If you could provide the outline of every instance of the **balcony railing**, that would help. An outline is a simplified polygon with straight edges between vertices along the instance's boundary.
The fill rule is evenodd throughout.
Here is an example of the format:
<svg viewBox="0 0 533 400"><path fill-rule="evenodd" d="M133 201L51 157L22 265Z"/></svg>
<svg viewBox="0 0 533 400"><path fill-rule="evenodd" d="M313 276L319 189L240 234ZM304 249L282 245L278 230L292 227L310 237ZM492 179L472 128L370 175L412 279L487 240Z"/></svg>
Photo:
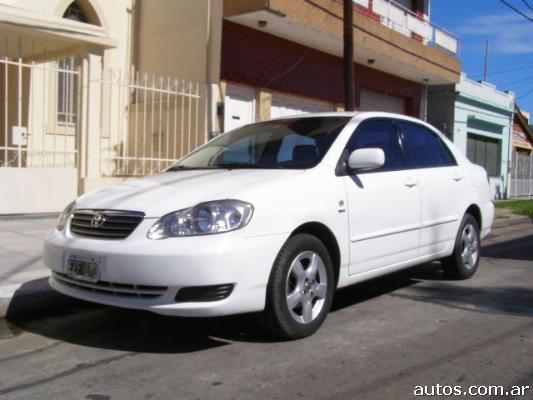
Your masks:
<svg viewBox="0 0 533 400"><path fill-rule="evenodd" d="M425 45L438 47L455 55L457 54L459 41L456 36L428 21L392 0L373 0L372 5L372 12L380 16L382 24L406 36L413 37L412 33L418 36ZM362 4L361 0L354 0L354 3L365 6L366 1Z"/></svg>

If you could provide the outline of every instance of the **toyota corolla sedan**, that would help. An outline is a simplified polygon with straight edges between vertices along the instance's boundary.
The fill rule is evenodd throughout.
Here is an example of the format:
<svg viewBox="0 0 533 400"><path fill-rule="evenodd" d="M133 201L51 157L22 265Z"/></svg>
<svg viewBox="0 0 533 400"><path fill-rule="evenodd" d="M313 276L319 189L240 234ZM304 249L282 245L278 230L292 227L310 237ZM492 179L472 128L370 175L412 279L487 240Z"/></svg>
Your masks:
<svg viewBox="0 0 533 400"><path fill-rule="evenodd" d="M44 249L45 264L52 270L50 286L66 295L102 304L150 311L164 315L205 317L257 312L264 327L277 336L290 339L300 338L314 333L325 320L336 289L428 261L441 260L444 271L454 279L467 279L477 271L480 254L480 242L490 231L494 212L486 171L466 159L446 137L429 125L419 120L395 114L365 112L314 114L283 118L244 126L217 137L180 160L160 174L122 183L79 197L62 212L56 227L47 237Z"/></svg>

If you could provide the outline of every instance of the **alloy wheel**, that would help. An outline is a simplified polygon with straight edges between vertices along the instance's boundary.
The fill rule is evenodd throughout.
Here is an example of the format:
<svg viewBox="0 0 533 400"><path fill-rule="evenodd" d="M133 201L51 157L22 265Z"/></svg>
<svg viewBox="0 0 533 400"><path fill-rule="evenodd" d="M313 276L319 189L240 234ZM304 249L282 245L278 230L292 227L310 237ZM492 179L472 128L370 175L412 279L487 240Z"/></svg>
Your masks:
<svg viewBox="0 0 533 400"><path fill-rule="evenodd" d="M322 310L324 306L328 288L326 268L323 261L319 255L312 251L306 251L297 255L292 262L287 275L286 286L286 300L288 309L291 316L296 322L303 324L308 324L315 320Z"/></svg>
<svg viewBox="0 0 533 400"><path fill-rule="evenodd" d="M461 240L462 245L461 250L461 254L463 262L466 268L470 270L475 267L479 257L479 241L477 233L475 227L471 224L467 224L464 228L462 233Z"/></svg>

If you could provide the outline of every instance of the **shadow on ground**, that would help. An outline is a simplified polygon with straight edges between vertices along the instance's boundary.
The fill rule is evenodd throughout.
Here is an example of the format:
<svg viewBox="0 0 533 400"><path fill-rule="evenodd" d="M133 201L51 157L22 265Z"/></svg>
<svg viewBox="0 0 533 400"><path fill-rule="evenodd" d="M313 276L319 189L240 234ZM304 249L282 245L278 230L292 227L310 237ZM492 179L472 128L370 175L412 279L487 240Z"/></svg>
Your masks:
<svg viewBox="0 0 533 400"><path fill-rule="evenodd" d="M521 238L499 242L494 244L483 247L482 254L485 257L505 259L523 260L528 261L533 261L533 235L529 235Z"/></svg>
<svg viewBox="0 0 533 400"><path fill-rule="evenodd" d="M146 312L99 306L83 302L77 302L65 310L56 309L44 314L9 319L10 323L20 329L64 342L68 342L90 347L131 352L164 353L182 353L199 351L236 342L269 342L274 341L256 325L256 315L245 315L206 319L166 317ZM476 281L458 282L446 280L438 261L405 270L340 290L336 294L332 308L333 312L385 295L417 302L426 302L468 311L491 313L505 313L524 316L533 316L533 289L521 287L476 287ZM531 260L531 250L526 249L519 252L509 252L511 247L523 249L527 238L513 240L485 247L484 252L490 257L502 258L514 255Z"/></svg>
<svg viewBox="0 0 533 400"><path fill-rule="evenodd" d="M34 319L48 316L55 311L75 306L86 303L76 299L65 296L53 290L48 283L48 277L41 278L26 282L17 289L9 305L6 318L10 319L14 316L28 316Z"/></svg>

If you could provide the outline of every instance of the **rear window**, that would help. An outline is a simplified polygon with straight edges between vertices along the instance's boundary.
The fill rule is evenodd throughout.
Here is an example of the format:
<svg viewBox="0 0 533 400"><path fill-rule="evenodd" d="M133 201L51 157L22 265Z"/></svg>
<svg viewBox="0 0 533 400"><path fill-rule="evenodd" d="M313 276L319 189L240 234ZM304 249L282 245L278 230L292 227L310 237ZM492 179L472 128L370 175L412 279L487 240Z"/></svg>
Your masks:
<svg viewBox="0 0 533 400"><path fill-rule="evenodd" d="M456 161L448 148L440 138L432 131L420 125L415 124L403 121L398 121L401 128L404 148L406 154L410 162L411 167L416 168L443 167L456 165Z"/></svg>

